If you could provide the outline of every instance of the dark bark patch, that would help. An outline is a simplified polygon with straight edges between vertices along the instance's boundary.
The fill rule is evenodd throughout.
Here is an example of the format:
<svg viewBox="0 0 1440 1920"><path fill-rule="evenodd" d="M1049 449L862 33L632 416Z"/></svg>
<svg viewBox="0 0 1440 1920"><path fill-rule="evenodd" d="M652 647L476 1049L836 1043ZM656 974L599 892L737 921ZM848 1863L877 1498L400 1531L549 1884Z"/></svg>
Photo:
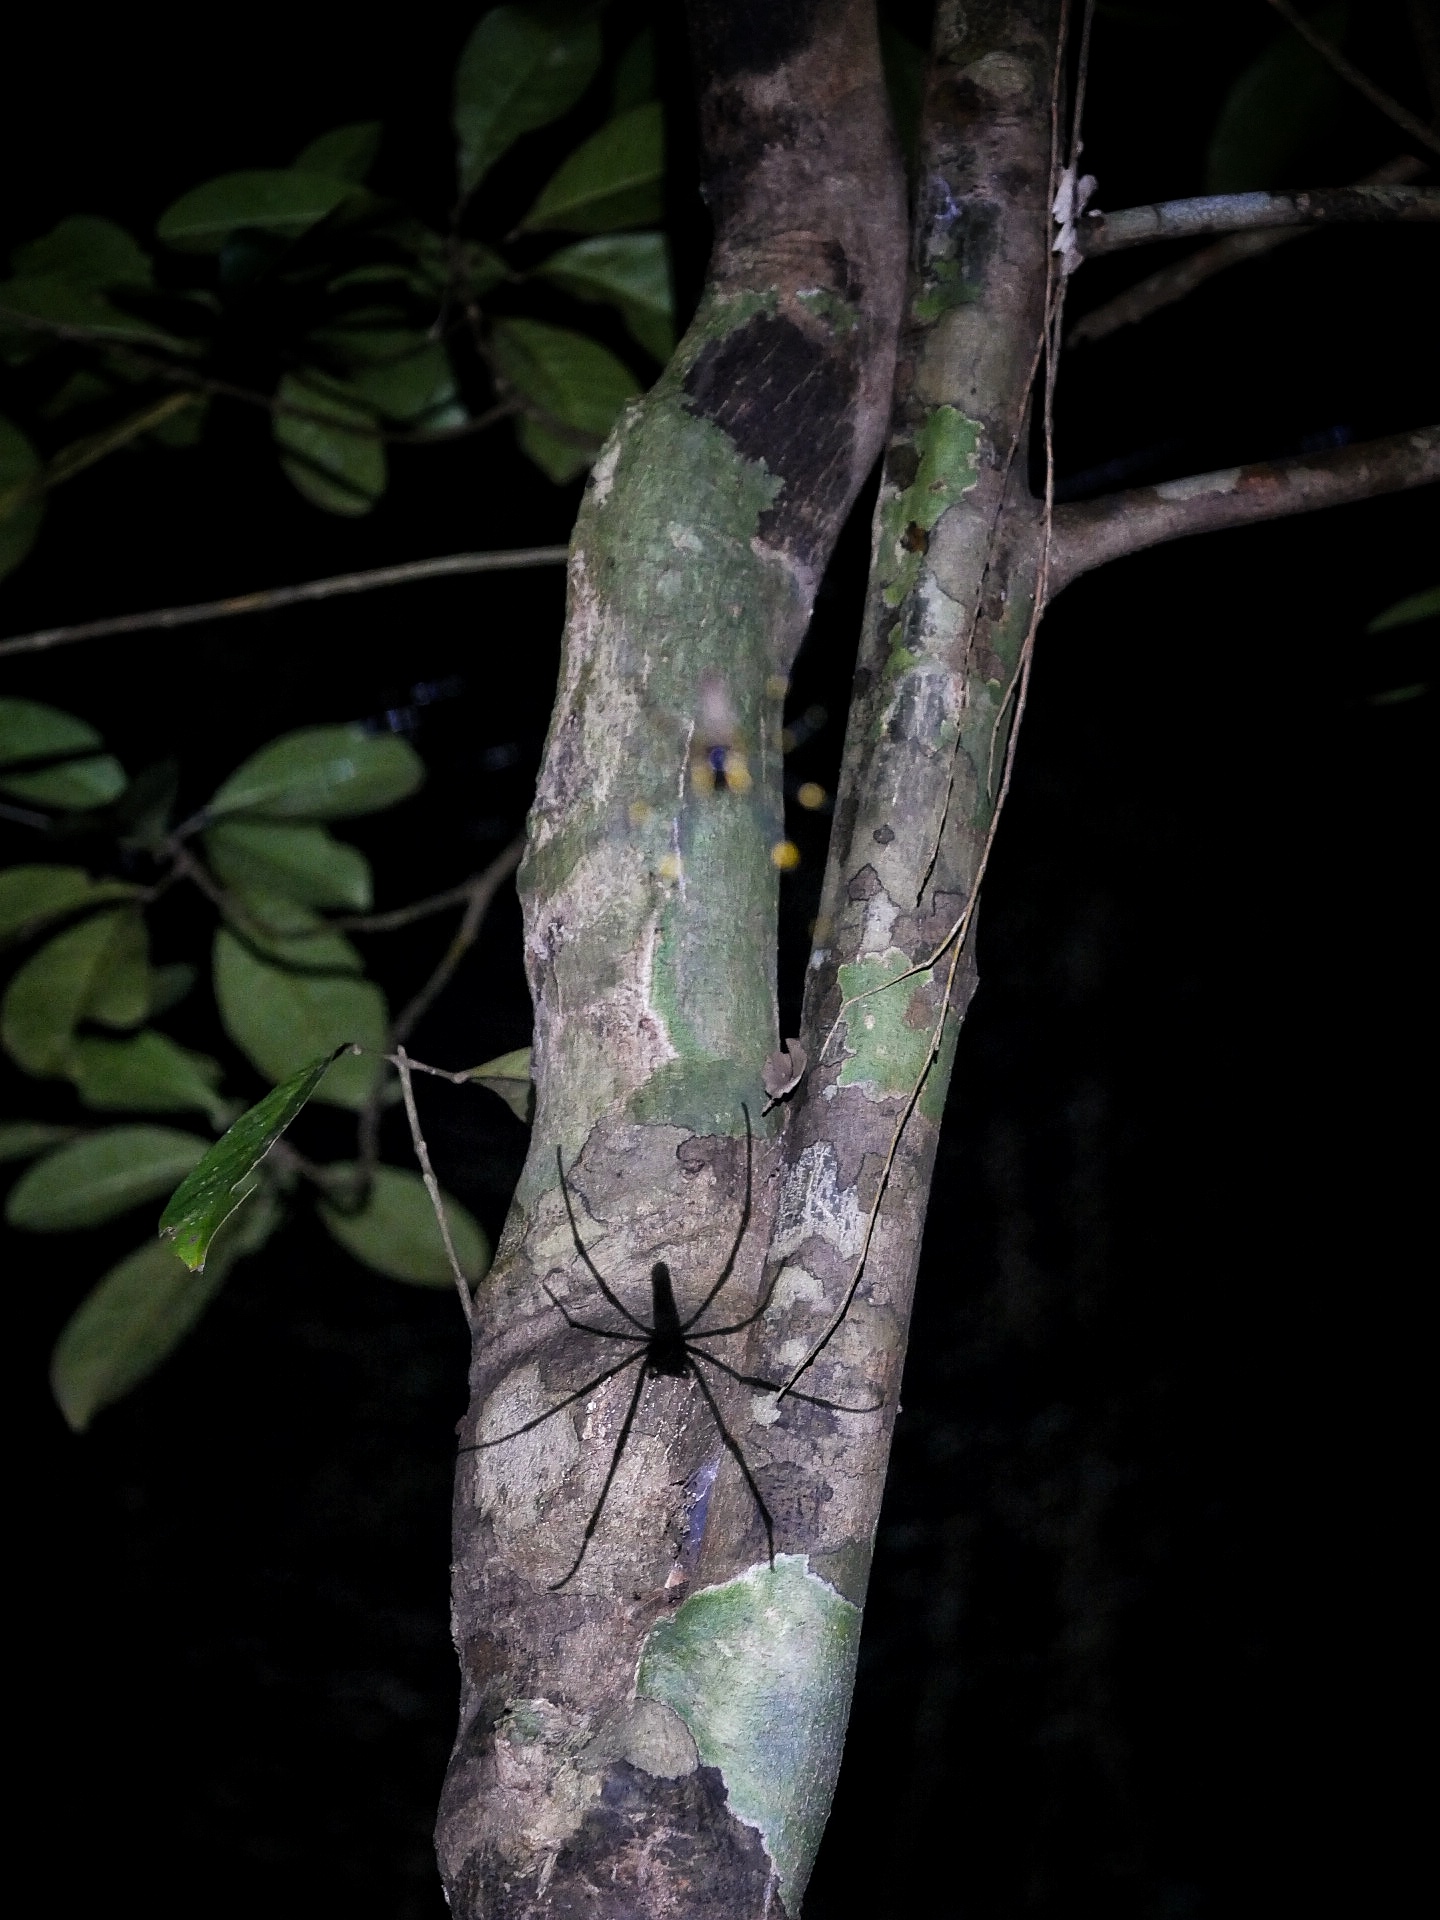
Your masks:
<svg viewBox="0 0 1440 1920"><path fill-rule="evenodd" d="M887 824L883 824L872 831L872 838L875 843L881 846L889 846L896 837L893 829Z"/></svg>
<svg viewBox="0 0 1440 1920"><path fill-rule="evenodd" d="M674 1780L655 1778L622 1759L609 1770L598 1803L588 1811L578 1834L562 1849L546 1889L542 1910L556 1920L600 1920L604 1917L685 1916L685 1920L739 1920L740 1916L784 1915L784 1907L775 1892L765 1901L773 1871L758 1834L731 1814L720 1770L708 1766Z"/></svg>
<svg viewBox="0 0 1440 1920"><path fill-rule="evenodd" d="M868 901L882 890L880 879L874 867L867 864L858 870L848 883L847 892L848 898L853 902Z"/></svg>
<svg viewBox="0 0 1440 1920"><path fill-rule="evenodd" d="M696 5L691 10L691 31L697 68L703 82L724 81L746 74L768 74L803 49L813 37L821 0L789 0L777 6L776 0L729 0L727 5Z"/></svg>
<svg viewBox="0 0 1440 1920"><path fill-rule="evenodd" d="M778 500L759 518L759 537L810 561L828 543L850 493L854 452L853 408L855 376L848 359L806 333L788 317L761 314L702 350L684 379L691 409L725 431L745 458L761 463L785 484Z"/></svg>

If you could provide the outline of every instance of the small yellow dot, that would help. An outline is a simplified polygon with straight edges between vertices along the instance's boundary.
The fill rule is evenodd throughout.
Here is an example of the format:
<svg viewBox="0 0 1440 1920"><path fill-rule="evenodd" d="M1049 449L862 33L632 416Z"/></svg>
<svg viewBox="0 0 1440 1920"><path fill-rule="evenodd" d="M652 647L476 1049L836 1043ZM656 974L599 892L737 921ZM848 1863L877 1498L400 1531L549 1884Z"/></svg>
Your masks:
<svg viewBox="0 0 1440 1920"><path fill-rule="evenodd" d="M658 863L658 872L663 879L670 881L678 880L682 870L682 864L678 855L671 853L662 857Z"/></svg>
<svg viewBox="0 0 1440 1920"><path fill-rule="evenodd" d="M751 789L753 782L745 756L738 751L733 749L726 752L724 759L724 770L727 787L736 793L745 793Z"/></svg>
<svg viewBox="0 0 1440 1920"><path fill-rule="evenodd" d="M800 864L801 855L797 846L792 841L784 840L772 846L770 856L773 864L781 871L791 871Z"/></svg>
<svg viewBox="0 0 1440 1920"><path fill-rule="evenodd" d="M806 810L815 810L823 806L827 798L826 789L818 783L811 781L802 784L796 794L797 803Z"/></svg>
<svg viewBox="0 0 1440 1920"><path fill-rule="evenodd" d="M637 801L630 805L628 812L629 823L634 828L641 828L648 822L652 815L652 809L647 802Z"/></svg>
<svg viewBox="0 0 1440 1920"><path fill-rule="evenodd" d="M714 775L707 759L697 757L691 761L691 787L698 792L712 792L715 785Z"/></svg>

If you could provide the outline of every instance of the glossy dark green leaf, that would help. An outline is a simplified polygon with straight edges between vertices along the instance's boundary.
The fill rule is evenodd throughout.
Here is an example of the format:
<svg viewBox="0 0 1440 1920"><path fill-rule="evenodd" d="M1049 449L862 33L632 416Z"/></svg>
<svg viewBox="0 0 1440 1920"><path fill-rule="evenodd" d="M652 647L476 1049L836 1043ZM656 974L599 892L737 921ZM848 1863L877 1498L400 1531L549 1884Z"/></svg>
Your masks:
<svg viewBox="0 0 1440 1920"><path fill-rule="evenodd" d="M117 963L123 978L130 978L135 948L133 915L122 909L95 913L61 932L33 953L12 976L0 1006L0 1036L7 1051L27 1072L42 1076L63 1076L69 1069L76 1028L96 1001L115 1007L118 998L111 993L109 975Z"/></svg>
<svg viewBox="0 0 1440 1920"><path fill-rule="evenodd" d="M1344 98L1344 82L1294 31L1288 29L1239 76L1223 104L1206 155L1205 190L1211 194L1303 185L1292 171L1308 146L1326 131ZM1327 6L1312 18L1316 30L1334 45L1343 39L1349 9L1344 4Z"/></svg>
<svg viewBox="0 0 1440 1920"><path fill-rule="evenodd" d="M674 347L672 282L668 246L662 233L648 232L596 236L562 248L539 268L537 273L580 299L603 302L618 307L635 339L658 359L667 360Z"/></svg>
<svg viewBox="0 0 1440 1920"><path fill-rule="evenodd" d="M420 1285L446 1287L453 1285L453 1278L429 1195L419 1174L388 1167L376 1168L365 1203L357 1211L347 1211L324 1201L317 1210L331 1235L359 1261L390 1278ZM463 1274L473 1285L488 1270L491 1255L487 1240L476 1221L460 1203L442 1192L451 1237Z"/></svg>
<svg viewBox="0 0 1440 1920"><path fill-rule="evenodd" d="M156 228L158 237L171 247L190 252L217 252L229 236L240 229L254 229L284 239L296 238L328 215L355 190L352 184L330 174L293 168L235 172L210 181L182 195L161 217Z"/></svg>
<svg viewBox="0 0 1440 1920"><path fill-rule="evenodd" d="M149 964L148 940L144 921L139 911L118 914L105 965L97 975L84 1010L84 1017L106 1027L123 1029L137 1026L149 1016L152 998L152 980Z"/></svg>
<svg viewBox="0 0 1440 1920"><path fill-rule="evenodd" d="M619 115L652 99L656 92L656 57L653 31L647 27L632 40L616 64L612 86L612 114Z"/></svg>
<svg viewBox="0 0 1440 1920"><path fill-rule="evenodd" d="M504 5L487 12L467 41L457 68L454 119L457 142L457 169L461 194L469 194L505 150L523 134L550 123L575 104L597 70L601 54L600 30L591 9Z"/></svg>
<svg viewBox="0 0 1440 1920"><path fill-rule="evenodd" d="M126 230L107 218L91 215L72 215L61 220L48 234L18 247L12 257L12 271L19 277L58 275L77 286L98 290L119 289L149 290L154 284L150 258Z"/></svg>
<svg viewBox="0 0 1440 1920"><path fill-rule="evenodd" d="M495 1058L470 1071L468 1076L470 1080L491 1090L504 1100L522 1123L529 1123L533 1111L534 1089L531 1074L532 1050L528 1046Z"/></svg>
<svg viewBox="0 0 1440 1920"><path fill-rule="evenodd" d="M353 399L339 398L334 385L289 373L283 377L275 393L278 409L273 417L272 430L281 454L281 467L303 497L324 510L354 518L370 511L385 491L388 471L385 447L377 433L374 413Z"/></svg>
<svg viewBox="0 0 1440 1920"><path fill-rule="evenodd" d="M101 746L100 735L84 721L53 707L24 699L0 698L0 791L37 805L77 811L105 804L122 793L127 780L121 765L109 754L86 751ZM55 764L24 769L23 763L44 760L54 755Z"/></svg>
<svg viewBox="0 0 1440 1920"><path fill-rule="evenodd" d="M159 1230L190 1271L203 1268L216 1232L255 1188L259 1164L316 1091L336 1058L332 1051L312 1059L241 1116L208 1151L174 1193L161 1216Z"/></svg>
<svg viewBox="0 0 1440 1920"><path fill-rule="evenodd" d="M225 781L208 805L211 816L245 813L271 819L334 819L372 812L392 805L414 792L424 780L424 767L413 747L393 734L370 734L357 725L312 727L283 735L259 750Z"/></svg>
<svg viewBox="0 0 1440 1920"><path fill-rule="evenodd" d="M23 561L33 546L43 518L44 496L33 489L41 469L39 456L25 435L7 418L0 414L0 580Z"/></svg>
<svg viewBox="0 0 1440 1920"><path fill-rule="evenodd" d="M147 1029L121 1039L82 1035L73 1040L68 1072L85 1107L98 1111L169 1112L200 1111L217 1127L232 1109L216 1090L221 1071L219 1063L206 1055L190 1051L163 1033Z"/></svg>
<svg viewBox="0 0 1440 1920"><path fill-rule="evenodd" d="M73 1140L30 1167L10 1191L4 1214L10 1225L34 1232L68 1231L97 1224L170 1193L206 1153L208 1142L195 1135L151 1124L112 1127Z"/></svg>
<svg viewBox="0 0 1440 1920"><path fill-rule="evenodd" d="M354 1041L377 1054L386 1044L387 1008L380 988L361 978L297 974L260 959L228 932L221 929L215 940L214 984L221 1017L227 1033L262 1074L278 1085L321 1056ZM369 1056L339 1058L316 1098L343 1107L357 1108L364 1104L380 1069L380 1061Z"/></svg>
<svg viewBox="0 0 1440 1920"><path fill-rule="evenodd" d="M1440 585L1406 597L1379 613L1367 623L1365 632L1377 633L1440 616Z"/></svg>
<svg viewBox="0 0 1440 1920"><path fill-rule="evenodd" d="M464 424L468 416L462 403L450 358L444 347L410 331L349 325L327 329L311 337L350 362L351 370L344 382L330 382L327 390L345 404L359 408L370 419L397 427L431 429Z"/></svg>
<svg viewBox="0 0 1440 1920"><path fill-rule="evenodd" d="M229 820L210 829L204 838L207 856L214 873L227 888L280 895L314 907L366 911L372 904L373 891L369 863L358 850L339 841L319 823L246 820Z"/></svg>
<svg viewBox="0 0 1440 1920"><path fill-rule="evenodd" d="M57 865L31 864L0 870L0 940L38 928L79 908L134 897L141 889L130 883L112 880L94 880L81 868Z"/></svg>
<svg viewBox="0 0 1440 1920"><path fill-rule="evenodd" d="M521 223L521 231L560 229L585 232L600 232L650 224L661 217L664 158L662 106L651 102L621 114L601 128L561 165Z"/></svg>
<svg viewBox="0 0 1440 1920"><path fill-rule="evenodd" d="M150 969L147 1016L154 1019L179 1004L192 990L198 976L196 967L184 962L173 962Z"/></svg>
<svg viewBox="0 0 1440 1920"><path fill-rule="evenodd" d="M296 157L294 165L298 171L319 174L355 184L363 183L377 158L383 126L376 120L340 126L311 141Z"/></svg>
<svg viewBox="0 0 1440 1920"><path fill-rule="evenodd" d="M5 340L7 357L22 359L47 340L46 328L79 328L94 336L98 342L155 344L180 353L194 353L195 345L123 309L104 292L54 272L18 276L0 285L0 308L47 324L38 330L0 312L0 334Z"/></svg>
<svg viewBox="0 0 1440 1920"><path fill-rule="evenodd" d="M31 1159L76 1137L77 1129L48 1123L25 1121L0 1122L0 1164Z"/></svg>
<svg viewBox="0 0 1440 1920"><path fill-rule="evenodd" d="M524 318L498 322L492 334L492 350L497 368L504 380L537 410L521 423L520 444L551 478L563 482L590 465L626 400L639 390L627 367L605 348L573 331Z"/></svg>

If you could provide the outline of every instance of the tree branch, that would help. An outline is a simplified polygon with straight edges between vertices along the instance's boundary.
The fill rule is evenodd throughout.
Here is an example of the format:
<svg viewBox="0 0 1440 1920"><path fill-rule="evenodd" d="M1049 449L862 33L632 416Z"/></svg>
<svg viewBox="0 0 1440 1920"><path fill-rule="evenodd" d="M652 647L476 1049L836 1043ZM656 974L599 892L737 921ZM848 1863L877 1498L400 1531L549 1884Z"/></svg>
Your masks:
<svg viewBox="0 0 1440 1920"><path fill-rule="evenodd" d="M1440 138L1417 117L1372 81L1332 44L1322 36L1285 0L1269 0L1269 4L1306 43L1343 79L1363 95L1375 108L1433 151L1440 154Z"/></svg>
<svg viewBox="0 0 1440 1920"><path fill-rule="evenodd" d="M556 545L522 549L456 554L341 575L222 599L44 629L0 640L0 657L43 650L80 641L159 629L167 630L244 614L268 612L310 602L418 581L488 572L517 570L565 564L568 547Z"/></svg>
<svg viewBox="0 0 1440 1920"><path fill-rule="evenodd" d="M1169 540L1338 505L1424 485L1440 479L1440 426L1429 426L1333 452L1280 462L1254 464L1185 478L1063 507L1055 514L1049 578L1051 597L1078 576L1110 561Z"/></svg>
<svg viewBox="0 0 1440 1920"><path fill-rule="evenodd" d="M1366 222L1440 222L1440 188L1390 184L1289 191L1208 195L1105 213L1097 210L1086 214L1077 226L1076 240L1083 257L1087 259L1143 244L1215 233L1232 233L1323 224Z"/></svg>
<svg viewBox="0 0 1440 1920"><path fill-rule="evenodd" d="M1084 314L1069 332L1065 342L1067 348L1097 341L1127 325L1136 323L1182 299L1219 272L1305 238L1318 230L1313 226L1236 232L1154 272L1108 301ZM1410 155L1401 155L1356 184L1361 186L1406 184L1425 172L1425 163Z"/></svg>

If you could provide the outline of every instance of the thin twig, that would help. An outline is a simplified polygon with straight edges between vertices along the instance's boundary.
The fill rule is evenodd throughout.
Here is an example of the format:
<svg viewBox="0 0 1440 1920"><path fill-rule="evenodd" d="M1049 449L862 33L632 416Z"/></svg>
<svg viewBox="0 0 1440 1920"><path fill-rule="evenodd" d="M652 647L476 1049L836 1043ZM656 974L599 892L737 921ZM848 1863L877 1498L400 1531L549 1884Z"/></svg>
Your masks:
<svg viewBox="0 0 1440 1920"><path fill-rule="evenodd" d="M426 580L489 572L518 570L564 564L569 556L567 546L552 546L456 554L363 571L201 603L106 618L41 630L0 640L0 657L50 648L80 641L152 630L167 630L240 615L273 611L300 604Z"/></svg>
<svg viewBox="0 0 1440 1920"><path fill-rule="evenodd" d="M394 1022L391 1043L397 1045L408 1037L450 980L463 957L474 943L484 917L499 887L517 869L525 847L524 833L515 838L471 884L468 903L459 927L433 973Z"/></svg>
<svg viewBox="0 0 1440 1920"><path fill-rule="evenodd" d="M197 403L189 394L172 394L134 413L110 428L63 446L53 457L28 478L0 492L0 517L8 516L29 500L40 496L157 427L182 410Z"/></svg>
<svg viewBox="0 0 1440 1920"><path fill-rule="evenodd" d="M1372 81L1330 42L1322 36L1285 0L1267 0L1270 5L1340 77L1362 94L1380 112L1436 153L1440 153L1440 138L1417 117Z"/></svg>
<svg viewBox="0 0 1440 1920"><path fill-rule="evenodd" d="M1303 239L1319 230L1317 225L1234 233L1152 274L1087 313L1072 326L1064 343L1066 349L1105 338L1125 325L1134 324L1179 301L1220 272ZM1401 155L1354 184L1361 186L1407 184L1426 171L1425 163L1411 155Z"/></svg>
<svg viewBox="0 0 1440 1920"><path fill-rule="evenodd" d="M387 1056L397 1068L401 1083L402 1095L415 1152L436 1219L467 1324L473 1329L476 1321L476 1308L471 1290L457 1257L440 1188L432 1167L427 1144L420 1126L411 1079L411 1064L403 1046L397 1046L394 1053Z"/></svg>
<svg viewBox="0 0 1440 1920"><path fill-rule="evenodd" d="M1339 223L1432 223L1440 220L1440 188L1398 184L1366 184L1353 186L1273 192L1249 192L1207 195L1116 210L1087 212L1077 224L1076 241L1086 260L1145 244L1219 233L1235 233Z"/></svg>

